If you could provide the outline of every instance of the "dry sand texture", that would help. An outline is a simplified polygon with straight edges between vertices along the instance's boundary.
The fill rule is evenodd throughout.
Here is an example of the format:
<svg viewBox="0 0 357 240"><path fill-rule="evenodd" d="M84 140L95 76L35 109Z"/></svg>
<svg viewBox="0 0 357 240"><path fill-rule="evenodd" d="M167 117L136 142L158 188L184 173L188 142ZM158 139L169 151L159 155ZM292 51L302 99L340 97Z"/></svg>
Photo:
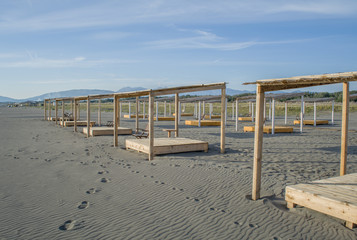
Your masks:
<svg viewBox="0 0 357 240"><path fill-rule="evenodd" d="M149 162L146 155L124 150L123 146L126 136L119 136L119 148L112 148L113 139L109 136L86 138L82 133L72 133L73 128L61 128L52 122L43 121L43 111L35 108L8 108L0 107L0 160L0 239L357 239L357 229L351 230L343 226L343 221L300 207L290 210L285 209L284 186L339 175L340 123L340 113L336 114L337 127L306 127L303 134L296 133L292 134L265 135L264 142L262 184L262 200L250 201L253 152L253 133L243 133L243 123L236 134L233 122L228 121L226 141L227 154L219 154L219 127L200 128L182 125L180 136L209 141L209 152L190 153L160 156ZM349 145L348 172L357 172L357 113L351 113L350 121ZM161 128L172 128L173 122L155 122L156 136L165 137L167 132L162 132ZM135 127L133 120L122 120L123 127ZM111 113L103 113L103 122L112 118ZM283 124L283 119L278 119L278 123ZM94 112L92 118L97 118Z"/></svg>

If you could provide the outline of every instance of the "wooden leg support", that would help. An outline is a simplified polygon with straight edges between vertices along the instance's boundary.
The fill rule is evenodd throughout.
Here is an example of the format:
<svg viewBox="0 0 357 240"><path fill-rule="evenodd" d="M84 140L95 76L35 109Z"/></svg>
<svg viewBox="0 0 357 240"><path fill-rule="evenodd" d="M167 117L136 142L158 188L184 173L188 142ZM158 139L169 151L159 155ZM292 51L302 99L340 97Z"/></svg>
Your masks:
<svg viewBox="0 0 357 240"><path fill-rule="evenodd" d="M346 227L352 229L357 226L355 223L346 221Z"/></svg>
<svg viewBox="0 0 357 240"><path fill-rule="evenodd" d="M291 209L289 208L295 208L296 206L296 204L291 202L287 202L287 208Z"/></svg>

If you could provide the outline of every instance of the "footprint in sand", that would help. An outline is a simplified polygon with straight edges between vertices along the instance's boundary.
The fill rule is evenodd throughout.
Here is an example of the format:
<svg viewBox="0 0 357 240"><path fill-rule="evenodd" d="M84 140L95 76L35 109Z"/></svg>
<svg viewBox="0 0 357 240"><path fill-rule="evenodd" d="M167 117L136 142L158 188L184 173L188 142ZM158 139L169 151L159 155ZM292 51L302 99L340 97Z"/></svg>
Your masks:
<svg viewBox="0 0 357 240"><path fill-rule="evenodd" d="M67 221L62 225L59 227L59 229L65 231L72 230L75 226L76 221L74 220L69 220Z"/></svg>
<svg viewBox="0 0 357 240"><path fill-rule="evenodd" d="M87 201L82 201L80 205L79 204L78 209L85 209L89 207L89 202Z"/></svg>
<svg viewBox="0 0 357 240"><path fill-rule="evenodd" d="M111 182L110 181L110 179L106 178L102 178L101 177L100 182L105 183Z"/></svg>
<svg viewBox="0 0 357 240"><path fill-rule="evenodd" d="M101 170L97 172L99 173L97 174L102 174L100 175L105 174L109 173L109 171L105 170Z"/></svg>
<svg viewBox="0 0 357 240"><path fill-rule="evenodd" d="M101 191L99 190L101 189L91 188L85 192L88 194L93 194Z"/></svg>

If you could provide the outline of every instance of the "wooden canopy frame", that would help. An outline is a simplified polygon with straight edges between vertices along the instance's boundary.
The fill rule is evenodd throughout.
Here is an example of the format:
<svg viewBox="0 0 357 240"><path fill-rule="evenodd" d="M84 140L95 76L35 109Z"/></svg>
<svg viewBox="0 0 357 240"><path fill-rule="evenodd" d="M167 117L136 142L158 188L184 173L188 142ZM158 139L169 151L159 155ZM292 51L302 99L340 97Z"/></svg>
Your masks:
<svg viewBox="0 0 357 240"><path fill-rule="evenodd" d="M251 84L257 84L256 97L256 118L255 127L254 150L253 177L252 190L252 199L256 200L260 198L261 182L261 167L262 159L263 137L263 108L265 92L289 89L300 88L324 85L340 83L343 83L343 96L342 119L341 142L341 149L340 172L341 176L346 174L347 148L348 143L347 139L348 127L349 105L349 81L357 81L357 72L347 72L341 73L315 75L287 78L260 80L254 82L244 83L244 85Z"/></svg>

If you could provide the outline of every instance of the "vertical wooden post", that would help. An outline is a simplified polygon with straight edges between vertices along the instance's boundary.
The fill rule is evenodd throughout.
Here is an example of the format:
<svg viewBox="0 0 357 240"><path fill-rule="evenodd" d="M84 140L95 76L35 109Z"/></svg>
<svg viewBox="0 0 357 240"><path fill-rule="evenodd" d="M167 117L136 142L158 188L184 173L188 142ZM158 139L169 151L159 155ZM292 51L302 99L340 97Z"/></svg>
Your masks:
<svg viewBox="0 0 357 240"><path fill-rule="evenodd" d="M271 120L272 114L271 116L272 106L272 101L270 98L269 105L269 120Z"/></svg>
<svg viewBox="0 0 357 240"><path fill-rule="evenodd" d="M152 96L152 92L150 92L149 97L149 161L154 159L154 118L154 97Z"/></svg>
<svg viewBox="0 0 357 240"><path fill-rule="evenodd" d="M300 120L300 133L304 132L303 131L304 114L304 96L301 96L301 105Z"/></svg>
<svg viewBox="0 0 357 240"><path fill-rule="evenodd" d="M210 103L209 107L210 106L209 114L210 112L209 118L212 119L213 107L213 103Z"/></svg>
<svg viewBox="0 0 357 240"><path fill-rule="evenodd" d="M178 120L180 123L181 119L181 103L179 100L179 102L178 105L179 103L178 113L179 117Z"/></svg>
<svg viewBox="0 0 357 240"><path fill-rule="evenodd" d="M264 98L264 102L263 113L263 119L266 120L266 98ZM265 122L264 123L265 125Z"/></svg>
<svg viewBox="0 0 357 240"><path fill-rule="evenodd" d="M221 130L220 149L221 153L225 153L225 132L226 114L226 84L224 84L224 88L221 89Z"/></svg>
<svg viewBox="0 0 357 240"><path fill-rule="evenodd" d="M232 120L234 120L235 111L234 110L234 100L232 103Z"/></svg>
<svg viewBox="0 0 357 240"><path fill-rule="evenodd" d="M331 119L331 124L334 125L334 105L335 101L333 100L332 99L332 104Z"/></svg>
<svg viewBox="0 0 357 240"><path fill-rule="evenodd" d="M205 114L205 101L202 101L202 116L206 115Z"/></svg>
<svg viewBox="0 0 357 240"><path fill-rule="evenodd" d="M179 95L177 92L175 95L175 137L179 137L179 124L178 126L179 120Z"/></svg>
<svg viewBox="0 0 357 240"><path fill-rule="evenodd" d="M44 120L47 120L47 115L46 102L46 98L44 101Z"/></svg>
<svg viewBox="0 0 357 240"><path fill-rule="evenodd" d="M198 107L198 127L201 127L201 102L200 100Z"/></svg>
<svg viewBox="0 0 357 240"><path fill-rule="evenodd" d="M128 109L129 119L131 119L131 102L129 101L128 105Z"/></svg>
<svg viewBox="0 0 357 240"><path fill-rule="evenodd" d="M236 117L236 131L238 131L238 122L239 110L239 106L238 99L236 99L236 115L235 113Z"/></svg>
<svg viewBox="0 0 357 240"><path fill-rule="evenodd" d="M166 101L164 101L164 117L166 117Z"/></svg>
<svg viewBox="0 0 357 240"><path fill-rule="evenodd" d="M275 100L273 97L272 102L272 130L271 134L274 135L275 133Z"/></svg>
<svg viewBox="0 0 357 240"><path fill-rule="evenodd" d="M87 138L91 137L90 136L90 127L91 129L90 124L90 120L91 122L90 117L90 99L88 96L87 101Z"/></svg>
<svg viewBox="0 0 357 240"><path fill-rule="evenodd" d="M62 126L60 127L64 127L64 106L65 108L64 104L64 100L62 100Z"/></svg>
<svg viewBox="0 0 357 240"><path fill-rule="evenodd" d="M58 102L59 101L55 100L55 123L57 126L58 122L57 124L58 118Z"/></svg>
<svg viewBox="0 0 357 240"><path fill-rule="evenodd" d="M121 124L121 115L120 113L122 110L121 111L122 105L120 101L120 98L117 98L117 109L118 107L117 114L117 124L119 128Z"/></svg>
<svg viewBox="0 0 357 240"><path fill-rule="evenodd" d="M228 100L226 97L225 102L225 110L224 114L225 112L224 121L224 125L227 125L227 114L228 112L227 108Z"/></svg>
<svg viewBox="0 0 357 240"><path fill-rule="evenodd" d="M196 119L198 115L197 112L197 103L194 103L194 116Z"/></svg>
<svg viewBox="0 0 357 240"><path fill-rule="evenodd" d="M288 104L289 103L285 102L285 125L287 125L287 116L288 108Z"/></svg>
<svg viewBox="0 0 357 240"><path fill-rule="evenodd" d="M122 111L123 109L122 104L123 106L122 101L120 101L120 109L119 114L121 118L122 116ZM119 100L118 99L118 101L119 101Z"/></svg>
<svg viewBox="0 0 357 240"><path fill-rule="evenodd" d="M138 133L139 127L139 98L137 95L136 100L136 133Z"/></svg>
<svg viewBox="0 0 357 240"><path fill-rule="evenodd" d="M251 102L252 115L251 113L252 120L250 121L254 122L254 116L255 118L254 113L254 102Z"/></svg>
<svg viewBox="0 0 357 240"><path fill-rule="evenodd" d="M74 103L72 98L71 103L71 113L73 117L74 115L74 111L73 113L74 109Z"/></svg>
<svg viewBox="0 0 357 240"><path fill-rule="evenodd" d="M171 102L169 102L169 116L171 116Z"/></svg>
<svg viewBox="0 0 357 240"><path fill-rule="evenodd" d="M49 98L48 111L48 118L49 116L48 120L51 121L52 121L51 117L52 111L52 102Z"/></svg>
<svg viewBox="0 0 357 240"><path fill-rule="evenodd" d="M145 118L146 113L145 110L145 100L143 100L143 121Z"/></svg>
<svg viewBox="0 0 357 240"><path fill-rule="evenodd" d="M349 83L344 81L343 86L343 95L342 112L341 141L341 155L340 170L340 174L341 176L346 174L347 155L348 139L348 130L349 110Z"/></svg>
<svg viewBox="0 0 357 240"><path fill-rule="evenodd" d="M78 101L78 120L80 120L80 101Z"/></svg>
<svg viewBox="0 0 357 240"><path fill-rule="evenodd" d="M77 116L78 118L77 113L78 113L77 111L78 103L76 99L74 99L74 117L73 115L74 119L74 132L77 132Z"/></svg>
<svg viewBox="0 0 357 240"><path fill-rule="evenodd" d="M158 123L159 113L159 105L157 100L156 102L156 120Z"/></svg>
<svg viewBox="0 0 357 240"><path fill-rule="evenodd" d="M316 110L316 102L314 102L314 127L316 127L316 117L317 119Z"/></svg>
<svg viewBox="0 0 357 240"><path fill-rule="evenodd" d="M261 178L261 166L262 158L263 136L263 113L264 95L264 91L260 85L257 85L256 102L256 113L255 130L254 147L254 151L253 174L252 197L253 200L256 200L260 198Z"/></svg>
<svg viewBox="0 0 357 240"><path fill-rule="evenodd" d="M251 101L249 101L248 103L249 113L250 117L252 113L251 108Z"/></svg>
<svg viewBox="0 0 357 240"><path fill-rule="evenodd" d="M98 125L101 126L101 99L99 99L98 102Z"/></svg>
<svg viewBox="0 0 357 240"><path fill-rule="evenodd" d="M118 102L119 98L115 95L114 94L113 105L114 110L113 115L113 123L114 130L113 128L114 143L114 147L117 147L118 145Z"/></svg>

